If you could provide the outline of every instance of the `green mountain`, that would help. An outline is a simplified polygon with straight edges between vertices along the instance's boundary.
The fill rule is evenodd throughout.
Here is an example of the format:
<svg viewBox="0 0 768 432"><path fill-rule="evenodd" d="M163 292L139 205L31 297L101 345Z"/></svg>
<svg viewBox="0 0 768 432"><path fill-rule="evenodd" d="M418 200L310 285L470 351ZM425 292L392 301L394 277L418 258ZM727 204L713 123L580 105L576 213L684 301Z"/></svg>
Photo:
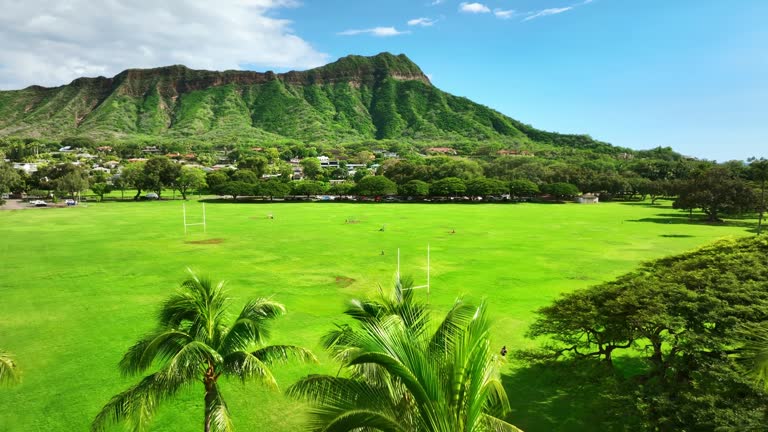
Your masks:
<svg viewBox="0 0 768 432"><path fill-rule="evenodd" d="M72 136L87 136L99 139L116 139L140 136L147 137L215 139L295 140L306 142L334 141L339 142L375 139L410 139L415 141L460 140L478 141L491 140L509 143L539 142L585 147L603 145L586 136L562 135L540 131L465 98L453 96L434 87L420 68L404 55L384 53L372 57L348 56L328 65L305 71L277 74L272 72L230 71L221 72L194 70L181 66L127 70L112 78L78 78L68 85L52 88L33 86L18 91L0 91L0 136L10 136L54 139Z"/></svg>

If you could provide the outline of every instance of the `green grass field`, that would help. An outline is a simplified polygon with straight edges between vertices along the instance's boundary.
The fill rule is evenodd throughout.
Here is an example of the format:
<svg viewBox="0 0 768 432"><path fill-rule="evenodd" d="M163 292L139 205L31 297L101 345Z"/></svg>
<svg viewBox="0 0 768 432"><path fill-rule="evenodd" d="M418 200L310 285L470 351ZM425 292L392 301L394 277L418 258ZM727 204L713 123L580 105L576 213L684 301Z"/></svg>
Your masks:
<svg viewBox="0 0 768 432"><path fill-rule="evenodd" d="M38 209L0 212L0 347L16 354L24 379L18 387L0 389L0 431L86 431L94 415L109 398L136 380L121 378L116 365L125 350L154 324L153 312L185 276L186 267L228 281L232 293L240 303L252 296L270 296L286 305L289 314L275 327L273 341L307 346L320 355L319 337L339 321L346 299L375 292L379 284L389 289L394 276L397 247L401 248L403 273L413 275L418 285L426 282L426 245L432 245L432 304L443 308L461 294L475 300L488 298L495 321L494 344L517 348L533 344L522 336L537 309L561 293L609 280L636 267L640 262L689 250L723 237L747 235L750 228L743 222L717 226L687 223L686 217L666 206L612 203L593 206L566 205L244 204L207 204L208 233L195 226L187 237L183 234L181 202L159 202L90 204L87 208ZM557 384L537 377L510 379L510 398L517 408L511 421L529 431L589 430L590 408L558 394ZM224 384L224 394L239 430L300 431L305 409L277 393L235 383ZM162 431L195 431L202 425L202 387L164 406L151 429ZM322 365L286 367L276 374L283 389L305 373L335 372L336 368L322 355ZM190 219L200 215L200 203L187 203ZM345 224L345 219L359 220L358 224Z"/></svg>

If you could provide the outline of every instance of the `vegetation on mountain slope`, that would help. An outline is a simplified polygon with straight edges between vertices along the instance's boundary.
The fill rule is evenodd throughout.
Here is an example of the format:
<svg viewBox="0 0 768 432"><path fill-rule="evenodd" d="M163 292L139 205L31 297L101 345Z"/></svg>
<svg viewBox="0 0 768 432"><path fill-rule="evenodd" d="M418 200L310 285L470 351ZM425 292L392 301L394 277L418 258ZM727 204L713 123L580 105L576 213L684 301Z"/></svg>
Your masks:
<svg viewBox="0 0 768 432"><path fill-rule="evenodd" d="M562 135L538 130L464 98L453 96L434 87L420 68L405 56L383 53L372 57L350 56L328 65L307 71L278 74L270 72L229 71L219 72L192 70L180 65L146 70L127 70L112 78L80 78L65 86L50 88L32 86L22 90L0 92L0 136L30 138L59 139L71 136L88 136L99 140L145 138L180 140L191 138L211 142L272 142L297 141L305 143L395 139L419 141L496 141L508 144L525 145L533 142L593 149L611 147L585 136Z"/></svg>

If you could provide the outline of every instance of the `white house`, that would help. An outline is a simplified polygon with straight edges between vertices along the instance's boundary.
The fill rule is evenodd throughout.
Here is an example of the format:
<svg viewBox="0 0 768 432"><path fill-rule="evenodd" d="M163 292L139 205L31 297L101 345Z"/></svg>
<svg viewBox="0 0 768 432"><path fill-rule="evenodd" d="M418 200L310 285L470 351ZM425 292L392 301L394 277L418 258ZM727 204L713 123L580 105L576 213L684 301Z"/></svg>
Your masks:
<svg viewBox="0 0 768 432"><path fill-rule="evenodd" d="M34 163L13 163L13 168L16 169L24 171L26 174L30 174L38 171L38 164Z"/></svg>
<svg viewBox="0 0 768 432"><path fill-rule="evenodd" d="M584 194L580 196L576 197L576 202L580 203L581 204L596 204L599 202L599 198L596 194Z"/></svg>

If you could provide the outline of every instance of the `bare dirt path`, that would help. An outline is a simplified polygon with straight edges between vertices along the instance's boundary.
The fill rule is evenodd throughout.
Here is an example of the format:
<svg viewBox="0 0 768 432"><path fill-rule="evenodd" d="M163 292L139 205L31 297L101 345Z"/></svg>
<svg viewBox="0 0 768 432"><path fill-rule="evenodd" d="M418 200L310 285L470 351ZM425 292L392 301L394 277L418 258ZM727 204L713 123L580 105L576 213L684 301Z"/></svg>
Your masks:
<svg viewBox="0 0 768 432"><path fill-rule="evenodd" d="M10 199L6 201L4 205L0 205L0 210L18 210L30 208L23 201L15 199Z"/></svg>

